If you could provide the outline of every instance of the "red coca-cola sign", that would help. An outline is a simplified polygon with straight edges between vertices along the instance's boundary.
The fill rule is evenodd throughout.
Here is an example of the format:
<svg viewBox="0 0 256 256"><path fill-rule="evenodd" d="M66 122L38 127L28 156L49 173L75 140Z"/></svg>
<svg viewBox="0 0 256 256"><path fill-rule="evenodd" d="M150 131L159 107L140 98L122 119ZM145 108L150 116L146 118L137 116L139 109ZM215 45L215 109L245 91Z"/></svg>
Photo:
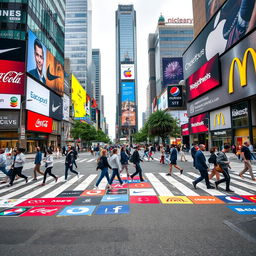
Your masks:
<svg viewBox="0 0 256 256"><path fill-rule="evenodd" d="M52 118L50 118L46 116L29 111L27 113L27 130L34 131L49 133L52 133L52 122L53 122Z"/></svg>
<svg viewBox="0 0 256 256"><path fill-rule="evenodd" d="M18 94L22 95L24 94L24 90L25 70L25 66L24 62L11 61L5 60L0 60L0 92L4 94Z"/></svg>
<svg viewBox="0 0 256 256"><path fill-rule="evenodd" d="M190 126L190 130L191 134L196 133L204 132L208 132L209 115L206 113L204 113L190 118L189 120Z"/></svg>
<svg viewBox="0 0 256 256"><path fill-rule="evenodd" d="M188 123L186 124L181 125L182 136L190 135L189 128L189 124Z"/></svg>

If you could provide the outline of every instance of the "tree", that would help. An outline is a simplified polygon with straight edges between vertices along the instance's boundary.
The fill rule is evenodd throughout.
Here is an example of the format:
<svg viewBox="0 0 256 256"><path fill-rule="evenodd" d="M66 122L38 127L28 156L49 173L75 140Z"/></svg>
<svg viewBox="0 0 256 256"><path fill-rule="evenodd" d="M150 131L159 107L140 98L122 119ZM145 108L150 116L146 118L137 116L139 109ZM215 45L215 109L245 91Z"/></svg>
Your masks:
<svg viewBox="0 0 256 256"><path fill-rule="evenodd" d="M133 135L134 140L136 143L147 142L148 135L148 131L146 127L144 126L145 127L141 128L139 132L138 132Z"/></svg>
<svg viewBox="0 0 256 256"><path fill-rule="evenodd" d="M110 139L102 130L97 130L96 135L96 141L99 142L110 143L111 140Z"/></svg>
<svg viewBox="0 0 256 256"><path fill-rule="evenodd" d="M71 130L71 135L72 135L74 139L80 139L88 144L90 142L96 139L97 135L96 129L92 126L86 123L78 121L75 121L74 125Z"/></svg>

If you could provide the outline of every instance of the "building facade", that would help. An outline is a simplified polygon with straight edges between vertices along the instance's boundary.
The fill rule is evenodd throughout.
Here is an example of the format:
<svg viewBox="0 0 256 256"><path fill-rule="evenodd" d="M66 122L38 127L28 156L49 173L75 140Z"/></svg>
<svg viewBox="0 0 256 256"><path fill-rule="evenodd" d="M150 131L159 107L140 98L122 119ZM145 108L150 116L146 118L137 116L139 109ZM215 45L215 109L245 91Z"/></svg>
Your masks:
<svg viewBox="0 0 256 256"><path fill-rule="evenodd" d="M130 141L131 137L131 134L135 133L138 129L138 121L137 88L138 87L137 80L137 61L136 16L136 12L134 9L133 5L118 5L118 9L116 12L116 92L117 96L116 101L116 138L118 142L121 139L125 141Z"/></svg>
<svg viewBox="0 0 256 256"><path fill-rule="evenodd" d="M93 87L94 91L93 95L90 95L96 99L98 106L99 109L101 109L101 57L100 50L98 49L93 49L92 52L92 82L94 85Z"/></svg>

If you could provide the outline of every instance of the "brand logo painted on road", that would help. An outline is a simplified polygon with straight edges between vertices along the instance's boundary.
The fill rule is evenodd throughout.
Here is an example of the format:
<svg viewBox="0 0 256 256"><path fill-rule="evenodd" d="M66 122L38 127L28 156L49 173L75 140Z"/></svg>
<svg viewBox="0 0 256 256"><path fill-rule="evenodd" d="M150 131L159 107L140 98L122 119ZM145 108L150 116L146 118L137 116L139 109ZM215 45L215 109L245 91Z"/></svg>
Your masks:
<svg viewBox="0 0 256 256"><path fill-rule="evenodd" d="M160 196L160 199L163 204L193 204L193 203L188 197L184 196Z"/></svg>
<svg viewBox="0 0 256 256"><path fill-rule="evenodd" d="M2 217L3 216L18 216L30 209L31 208L11 208L13 209L8 209L0 212L0 216Z"/></svg>
<svg viewBox="0 0 256 256"><path fill-rule="evenodd" d="M130 195L133 196L155 196L156 194L154 190L155 189L149 188L147 189L130 189Z"/></svg>
<svg viewBox="0 0 256 256"><path fill-rule="evenodd" d="M24 199L0 199L0 207L12 207L17 205L23 202L24 201L26 200Z"/></svg>
<svg viewBox="0 0 256 256"><path fill-rule="evenodd" d="M112 187L115 188L119 188L120 189L125 188L129 188L129 185L127 183L122 185L121 186L118 182L117 184L112 184Z"/></svg>
<svg viewBox="0 0 256 256"><path fill-rule="evenodd" d="M256 195L252 195L254 196L240 196L252 202L256 203Z"/></svg>
<svg viewBox="0 0 256 256"><path fill-rule="evenodd" d="M103 205L99 206L96 212L96 215L105 215L122 214L128 214L130 210L129 207L129 205Z"/></svg>
<svg viewBox="0 0 256 256"><path fill-rule="evenodd" d="M69 207L65 207L57 216L77 216L88 215L92 215L93 211L95 210L96 206L67 206Z"/></svg>
<svg viewBox="0 0 256 256"><path fill-rule="evenodd" d="M122 195L127 194L127 189L109 189L111 190L107 190L106 194L109 195Z"/></svg>
<svg viewBox="0 0 256 256"><path fill-rule="evenodd" d="M198 204L226 204L223 201L216 197L212 196L190 196L188 197L193 203Z"/></svg>
<svg viewBox="0 0 256 256"><path fill-rule="evenodd" d="M98 205L101 201L102 197L94 196L89 197L85 196L87 197L81 197L74 201L74 203L72 205Z"/></svg>
<svg viewBox="0 0 256 256"><path fill-rule="evenodd" d="M105 194L105 190L86 190L79 196L103 196Z"/></svg>
<svg viewBox="0 0 256 256"><path fill-rule="evenodd" d="M64 191L57 196L58 197L76 197L80 196L83 192L83 190L81 191L70 191L66 190L68 191Z"/></svg>
<svg viewBox="0 0 256 256"><path fill-rule="evenodd" d="M19 204L18 206L39 206L56 205L71 205L77 198L71 197L73 198L70 197L66 198L35 198L29 199Z"/></svg>
<svg viewBox="0 0 256 256"><path fill-rule="evenodd" d="M227 207L241 215L256 215L256 206L254 205L241 205L239 206L227 206Z"/></svg>
<svg viewBox="0 0 256 256"><path fill-rule="evenodd" d="M237 203L241 204L242 203L252 203L252 202L246 199L239 196L216 196L220 199L226 203L230 203L232 204Z"/></svg>
<svg viewBox="0 0 256 256"><path fill-rule="evenodd" d="M51 216L56 215L54 214L63 208L61 207L33 207L33 208L22 214L21 217L25 217L38 216Z"/></svg>
<svg viewBox="0 0 256 256"><path fill-rule="evenodd" d="M137 204L160 204L160 203L157 196L131 196L130 199L130 203Z"/></svg>
<svg viewBox="0 0 256 256"><path fill-rule="evenodd" d="M134 183L129 185L129 188L152 188L152 185L150 183L146 183L145 182L141 183Z"/></svg>
<svg viewBox="0 0 256 256"><path fill-rule="evenodd" d="M128 195L106 195L102 198L101 202L114 202L123 201L127 202L128 200Z"/></svg>

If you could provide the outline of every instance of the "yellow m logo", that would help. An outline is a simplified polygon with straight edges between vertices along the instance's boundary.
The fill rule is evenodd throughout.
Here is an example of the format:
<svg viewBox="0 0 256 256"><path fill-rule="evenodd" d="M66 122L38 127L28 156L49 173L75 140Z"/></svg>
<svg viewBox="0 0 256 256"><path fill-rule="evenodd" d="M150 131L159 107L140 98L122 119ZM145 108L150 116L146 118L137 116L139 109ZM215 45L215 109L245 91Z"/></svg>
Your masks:
<svg viewBox="0 0 256 256"><path fill-rule="evenodd" d="M225 125L225 118L223 114L224 113L218 113L220 114L216 114L214 118L214 127L218 125Z"/></svg>
<svg viewBox="0 0 256 256"><path fill-rule="evenodd" d="M256 70L256 53L254 49L253 48L249 48L245 51L242 62L241 61L238 57L234 58L232 62L230 67L229 78L228 90L229 94L235 93L234 92L234 74L235 64L237 64L240 77L240 85L243 87L247 85L247 60L250 52L254 63L255 72Z"/></svg>

